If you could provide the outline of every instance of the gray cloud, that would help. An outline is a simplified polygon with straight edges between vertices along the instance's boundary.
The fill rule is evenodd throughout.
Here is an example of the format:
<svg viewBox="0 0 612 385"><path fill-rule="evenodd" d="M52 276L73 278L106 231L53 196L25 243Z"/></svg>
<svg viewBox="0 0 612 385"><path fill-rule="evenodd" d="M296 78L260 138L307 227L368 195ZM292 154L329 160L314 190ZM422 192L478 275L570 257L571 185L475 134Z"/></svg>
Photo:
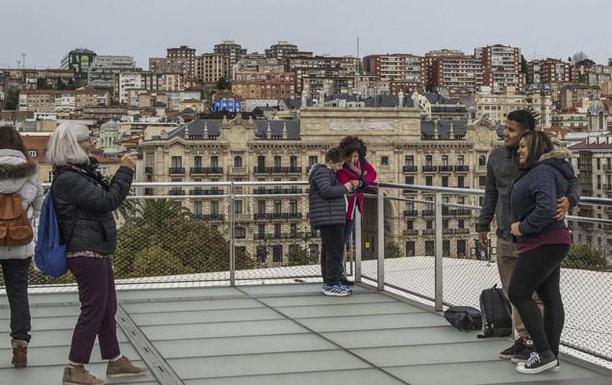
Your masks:
<svg viewBox="0 0 612 385"><path fill-rule="evenodd" d="M356 37L360 36L361 54L400 52L422 54L431 49L450 48L472 52L474 47L495 43L509 44L521 47L526 58L539 57L566 58L581 49L597 62L605 63L612 54L609 43L612 39L612 30L609 26L609 18L612 13L612 2L608 0L584 0L580 2L562 0L439 0L434 2L407 0L283 0L200 0L147 0L105 0L97 2L82 0L21 0L10 5L3 5L0 26L0 66L15 66L21 52L26 52L28 66L56 67L64 54L74 47L90 48L101 54L126 54L135 56L139 66L146 67L148 57L164 56L166 48L186 43L201 52L212 52L213 45L224 39L236 40L251 51L262 51L278 40L288 40L305 50L336 55L348 55L356 53Z"/></svg>

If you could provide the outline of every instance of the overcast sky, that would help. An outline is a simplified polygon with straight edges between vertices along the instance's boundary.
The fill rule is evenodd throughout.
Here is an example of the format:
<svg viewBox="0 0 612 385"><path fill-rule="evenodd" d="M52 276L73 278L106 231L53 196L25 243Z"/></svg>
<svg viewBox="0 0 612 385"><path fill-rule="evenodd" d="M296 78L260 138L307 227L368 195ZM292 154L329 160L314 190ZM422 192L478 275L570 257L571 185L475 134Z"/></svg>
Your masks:
<svg viewBox="0 0 612 385"><path fill-rule="evenodd" d="M27 67L58 67L63 54L75 47L89 48L100 54L133 55L140 67L148 67L148 57L164 57L166 48L185 44L197 49L197 53L211 52L214 44L226 39L235 40L248 50L261 52L278 40L287 40L303 49L319 54L356 55L356 38L360 36L361 56L374 53L404 53L423 54L429 50L445 48L463 50L470 54L474 47L497 43L519 46L528 60L535 56L565 58L581 50L598 63L605 63L612 54L612 0L303 0L53 0L0 0L0 67L15 67L23 52L27 53Z"/></svg>

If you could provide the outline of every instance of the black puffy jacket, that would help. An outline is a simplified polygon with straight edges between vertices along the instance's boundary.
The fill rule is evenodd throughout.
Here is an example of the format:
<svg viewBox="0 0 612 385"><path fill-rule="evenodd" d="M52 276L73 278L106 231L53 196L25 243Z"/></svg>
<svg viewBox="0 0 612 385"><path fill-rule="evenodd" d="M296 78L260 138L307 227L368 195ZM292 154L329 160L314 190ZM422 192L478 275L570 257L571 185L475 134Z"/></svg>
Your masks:
<svg viewBox="0 0 612 385"><path fill-rule="evenodd" d="M58 170L52 185L55 206L59 224L62 244L67 244L68 251L92 251L104 255L110 255L114 253L117 245L117 231L113 211L119 207L129 193L134 173L129 167L120 167L109 184L102 181L100 176L91 170L91 167L79 167L73 166Z"/></svg>

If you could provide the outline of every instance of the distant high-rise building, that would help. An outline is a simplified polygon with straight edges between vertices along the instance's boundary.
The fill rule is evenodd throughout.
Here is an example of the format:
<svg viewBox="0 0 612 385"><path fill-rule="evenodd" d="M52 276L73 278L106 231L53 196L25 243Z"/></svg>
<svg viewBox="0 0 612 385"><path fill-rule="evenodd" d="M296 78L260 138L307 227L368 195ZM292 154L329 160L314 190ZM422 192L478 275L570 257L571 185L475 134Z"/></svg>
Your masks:
<svg viewBox="0 0 612 385"><path fill-rule="evenodd" d="M103 88L113 88L113 84L116 76L125 71L133 71L135 68L135 62L132 56L120 56L100 55L95 57L88 71L88 84L90 87Z"/></svg>
<svg viewBox="0 0 612 385"><path fill-rule="evenodd" d="M214 53L222 54L226 56L228 60L230 68L231 68L240 60L241 56L247 53L247 49L243 49L241 45L232 40L226 40L221 43L214 45Z"/></svg>
<svg viewBox="0 0 612 385"><path fill-rule="evenodd" d="M93 50L77 48L70 51L62 58L60 66L61 69L69 69L73 71L77 79L86 79L88 75L88 71L91 64L96 56L96 54Z"/></svg>
<svg viewBox="0 0 612 385"><path fill-rule="evenodd" d="M266 57L271 58L282 59L288 56L293 56L297 55L299 51L297 45L288 43L287 41L278 41L277 44L271 45L271 47L265 50Z"/></svg>
<svg viewBox="0 0 612 385"><path fill-rule="evenodd" d="M195 56L196 50L187 46L181 46L177 48L167 48L167 59L174 60L182 60L186 61L187 65L186 72L184 75L191 79L195 78Z"/></svg>
<svg viewBox="0 0 612 385"><path fill-rule="evenodd" d="M573 80L573 73L571 64L557 59L548 58L544 60L533 60L528 63L527 83L532 84L542 83L547 84L558 82L569 82Z"/></svg>
<svg viewBox="0 0 612 385"><path fill-rule="evenodd" d="M417 83L422 83L421 57L408 54L388 54L386 55L370 55L363 58L363 70L368 74L374 75L378 80L387 81L405 81Z"/></svg>
<svg viewBox="0 0 612 385"><path fill-rule="evenodd" d="M474 93L478 88L484 84L483 77L483 69L480 60L473 56L461 55L451 56L444 55L432 58L432 88L438 91L443 91L452 96L461 95L466 95Z"/></svg>
<svg viewBox="0 0 612 385"><path fill-rule="evenodd" d="M474 57L482 62L484 84L492 88L493 92L503 92L506 87L510 86L521 92L524 88L524 78L521 72L521 52L519 48L499 44L495 45L489 46L474 49Z"/></svg>
<svg viewBox="0 0 612 385"><path fill-rule="evenodd" d="M195 78L197 82L204 83L215 83L222 78L230 79L230 69L229 60L226 55L218 53L206 53L195 57Z"/></svg>

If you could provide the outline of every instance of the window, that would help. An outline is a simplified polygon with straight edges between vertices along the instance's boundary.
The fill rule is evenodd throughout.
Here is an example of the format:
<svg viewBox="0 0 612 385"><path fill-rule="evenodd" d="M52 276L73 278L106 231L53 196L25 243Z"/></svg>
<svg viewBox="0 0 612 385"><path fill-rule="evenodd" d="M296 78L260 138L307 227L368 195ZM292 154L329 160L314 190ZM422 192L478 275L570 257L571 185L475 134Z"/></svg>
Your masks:
<svg viewBox="0 0 612 385"><path fill-rule="evenodd" d="M457 155L457 162L459 166L464 166L465 164L465 159L464 155Z"/></svg>
<svg viewBox="0 0 612 385"><path fill-rule="evenodd" d="M258 224L257 234L261 237L259 238L263 238L265 234L265 230L266 226L265 224Z"/></svg>
<svg viewBox="0 0 612 385"><path fill-rule="evenodd" d="M274 235L277 239L278 238L281 236L281 224L277 224L279 223L275 224L274 225Z"/></svg>
<svg viewBox="0 0 612 385"><path fill-rule="evenodd" d="M381 159L381 165L384 166L388 166L389 164L389 157L387 156L382 156Z"/></svg>
<svg viewBox="0 0 612 385"><path fill-rule="evenodd" d="M243 164L241 156L235 156L234 159L234 167L239 168L243 167L242 164Z"/></svg>
<svg viewBox="0 0 612 385"><path fill-rule="evenodd" d="M297 156L290 156L290 168L295 169L297 168Z"/></svg>
<svg viewBox="0 0 612 385"><path fill-rule="evenodd" d="M406 221L406 228L407 230L411 230L414 229L414 221L410 220L408 221Z"/></svg>
<svg viewBox="0 0 612 385"><path fill-rule="evenodd" d="M432 166L433 164L433 156L431 155L426 155L425 160L425 165L428 166Z"/></svg>
<svg viewBox="0 0 612 385"><path fill-rule="evenodd" d="M466 255L467 250L466 241L464 240L457 240L457 256L460 257L465 257Z"/></svg>
<svg viewBox="0 0 612 385"><path fill-rule="evenodd" d="M449 220L447 219L443 219L443 229L449 229Z"/></svg>
<svg viewBox="0 0 612 385"><path fill-rule="evenodd" d="M194 201L193 204L193 211L194 215L199 216L203 215L202 214L202 202L200 201Z"/></svg>
<svg viewBox="0 0 612 385"><path fill-rule="evenodd" d="M447 176L443 176L441 177L442 179L442 187L448 187L449 185L449 177Z"/></svg>
<svg viewBox="0 0 612 385"><path fill-rule="evenodd" d="M409 257L415 256L415 242L413 241L407 241L406 244L406 256Z"/></svg>
<svg viewBox="0 0 612 385"><path fill-rule="evenodd" d="M212 168L216 168L219 167L219 161L218 156L211 156L211 166Z"/></svg>
<svg viewBox="0 0 612 385"><path fill-rule="evenodd" d="M296 214L298 210L297 209L297 200L291 200L289 210L291 214Z"/></svg>
<svg viewBox="0 0 612 385"><path fill-rule="evenodd" d="M219 201L214 200L216 201L211 201L211 208L210 213L214 215L218 215L219 213Z"/></svg>
<svg viewBox="0 0 612 385"><path fill-rule="evenodd" d="M483 167L486 166L486 156L484 155L480 155L479 158L479 166Z"/></svg>
<svg viewBox="0 0 612 385"><path fill-rule="evenodd" d="M257 213L260 214L264 214L266 211L266 204L265 200L259 200L257 203Z"/></svg>
<svg viewBox="0 0 612 385"><path fill-rule="evenodd" d="M433 221L431 220L427 220L426 223L426 229L433 229Z"/></svg>
<svg viewBox="0 0 612 385"><path fill-rule="evenodd" d="M434 256L435 254L435 246L434 241L425 241L425 254L428 256Z"/></svg>
<svg viewBox="0 0 612 385"><path fill-rule="evenodd" d="M275 245L273 246L272 247L272 252L273 262L277 263L281 263L282 261L283 248L282 245Z"/></svg>
<svg viewBox="0 0 612 385"><path fill-rule="evenodd" d="M236 227L235 230L235 237L238 239L245 239L246 237L246 229L243 227Z"/></svg>
<svg viewBox="0 0 612 385"><path fill-rule="evenodd" d="M442 247L443 245L443 256L448 257L450 256L450 240L443 240Z"/></svg>
<svg viewBox="0 0 612 385"><path fill-rule="evenodd" d="M274 214L279 214L281 213L282 203L280 200L275 200L273 204L273 209Z"/></svg>
<svg viewBox="0 0 612 385"><path fill-rule="evenodd" d="M291 223L290 226L290 234L292 237L296 237L297 235L297 223Z"/></svg>
<svg viewBox="0 0 612 385"><path fill-rule="evenodd" d="M441 160L442 164L440 165L444 166L448 166L448 155L442 155Z"/></svg>
<svg viewBox="0 0 612 385"><path fill-rule="evenodd" d="M171 167L174 168L181 168L182 166L182 157L180 156L172 156L171 159Z"/></svg>
<svg viewBox="0 0 612 385"><path fill-rule="evenodd" d="M308 159L308 162L309 168L318 163L318 156L314 155L310 155Z"/></svg>
<svg viewBox="0 0 612 385"><path fill-rule="evenodd" d="M405 184L415 185L414 184L414 176L405 176Z"/></svg>
<svg viewBox="0 0 612 385"><path fill-rule="evenodd" d="M413 166L414 164L414 156L412 155L406 155L405 158L405 162L404 162L406 166Z"/></svg>
<svg viewBox="0 0 612 385"><path fill-rule="evenodd" d="M280 168L281 166L281 157L279 156L274 156L273 160L275 169L276 168Z"/></svg>
<svg viewBox="0 0 612 385"><path fill-rule="evenodd" d="M458 221L457 228L461 229L465 228L465 220L463 219L459 219Z"/></svg>
<svg viewBox="0 0 612 385"><path fill-rule="evenodd" d="M260 245L258 245L256 249L257 260L261 263L265 263L266 262L267 254L267 250L266 246Z"/></svg>
<svg viewBox="0 0 612 385"><path fill-rule="evenodd" d="M200 156L194 156L194 168L201 168L202 166L202 157Z"/></svg>
<svg viewBox="0 0 612 385"><path fill-rule="evenodd" d="M241 200L236 200L235 203L234 207L235 209L234 213L238 215L244 214L243 213L243 201Z"/></svg>
<svg viewBox="0 0 612 385"><path fill-rule="evenodd" d="M486 185L486 176L479 176L479 186L481 187L485 187Z"/></svg>
<svg viewBox="0 0 612 385"><path fill-rule="evenodd" d="M465 187L465 177L463 176L457 176L457 181L458 187L462 188Z"/></svg>
<svg viewBox="0 0 612 385"><path fill-rule="evenodd" d="M257 159L257 168L261 169L265 168L265 156L258 156Z"/></svg>
<svg viewBox="0 0 612 385"><path fill-rule="evenodd" d="M426 185L428 186L432 186L433 184L433 177L431 176L426 176Z"/></svg>

